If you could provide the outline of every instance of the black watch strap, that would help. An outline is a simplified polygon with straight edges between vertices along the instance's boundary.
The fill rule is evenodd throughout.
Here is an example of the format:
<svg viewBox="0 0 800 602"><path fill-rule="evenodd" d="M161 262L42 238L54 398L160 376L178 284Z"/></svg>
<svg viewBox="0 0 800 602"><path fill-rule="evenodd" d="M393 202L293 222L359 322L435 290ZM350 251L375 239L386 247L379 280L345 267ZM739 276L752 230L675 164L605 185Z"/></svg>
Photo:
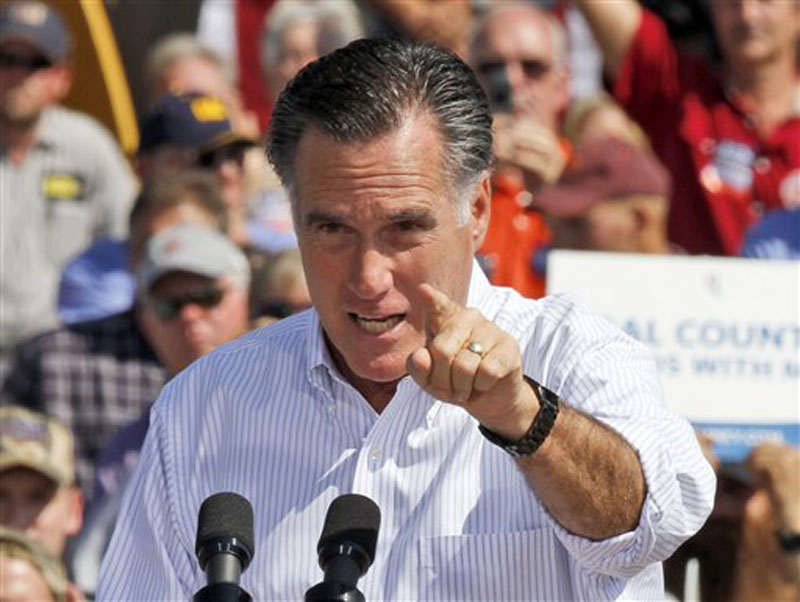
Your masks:
<svg viewBox="0 0 800 602"><path fill-rule="evenodd" d="M513 457L517 458L531 455L540 447L550 432L558 414L560 405L560 401L557 395L535 381L525 376L525 380L531 387L539 402L540 407L528 430L519 440L509 440L479 424L479 430L489 441L503 449Z"/></svg>

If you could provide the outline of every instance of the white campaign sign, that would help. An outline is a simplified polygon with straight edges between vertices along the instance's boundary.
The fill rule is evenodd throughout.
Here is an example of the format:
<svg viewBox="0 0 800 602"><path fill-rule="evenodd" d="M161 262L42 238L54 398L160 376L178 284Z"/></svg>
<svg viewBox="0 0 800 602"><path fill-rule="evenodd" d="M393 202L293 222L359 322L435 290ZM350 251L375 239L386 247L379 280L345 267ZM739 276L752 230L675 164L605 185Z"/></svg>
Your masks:
<svg viewBox="0 0 800 602"><path fill-rule="evenodd" d="M592 309L602 313L652 350L658 365L668 406L698 425L719 427L718 437L739 438L738 444L752 443L764 438L759 433L759 425L777 427L784 432L784 439L796 440L800 421L800 262L708 257L656 256L554 250L548 257L548 293L573 292L584 298Z"/></svg>

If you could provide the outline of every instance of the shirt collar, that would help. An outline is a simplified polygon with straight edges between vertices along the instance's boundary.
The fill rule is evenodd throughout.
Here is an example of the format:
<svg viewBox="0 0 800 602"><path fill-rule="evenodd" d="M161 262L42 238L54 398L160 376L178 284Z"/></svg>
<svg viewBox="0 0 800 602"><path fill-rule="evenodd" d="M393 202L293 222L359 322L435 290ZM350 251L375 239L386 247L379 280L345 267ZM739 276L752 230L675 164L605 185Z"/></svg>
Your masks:
<svg viewBox="0 0 800 602"><path fill-rule="evenodd" d="M36 128L35 139L34 145L41 148L51 148L57 144L57 135L58 127L53 124L53 110L47 107L42 113Z"/></svg>

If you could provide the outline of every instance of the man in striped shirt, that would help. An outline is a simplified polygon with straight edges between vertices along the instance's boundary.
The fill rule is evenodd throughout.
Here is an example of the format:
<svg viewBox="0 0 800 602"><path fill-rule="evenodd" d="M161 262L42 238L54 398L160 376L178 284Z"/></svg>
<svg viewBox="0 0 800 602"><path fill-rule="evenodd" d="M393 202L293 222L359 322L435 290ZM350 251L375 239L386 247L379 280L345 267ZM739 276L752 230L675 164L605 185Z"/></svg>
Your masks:
<svg viewBox="0 0 800 602"><path fill-rule="evenodd" d="M267 153L291 198L313 308L209 353L169 383L154 407L141 461L125 497L118 526L101 570L98 600L185 600L206 581L194 557L195 516L204 498L218 491L237 491L252 501L255 509L255 557L241 584L258 600L297 600L322 577L316 561L316 543L328 505L340 493L357 492L377 501L383 517L374 563L359 585L367 600L459 600L650 599L664 597L660 562L701 526L711 508L716 481L687 422L665 409L651 355L640 345L566 295L535 301L489 284L472 257L485 235L490 210L491 114L473 73L457 57L434 47L399 40L360 40L309 65L287 86L274 111Z"/></svg>

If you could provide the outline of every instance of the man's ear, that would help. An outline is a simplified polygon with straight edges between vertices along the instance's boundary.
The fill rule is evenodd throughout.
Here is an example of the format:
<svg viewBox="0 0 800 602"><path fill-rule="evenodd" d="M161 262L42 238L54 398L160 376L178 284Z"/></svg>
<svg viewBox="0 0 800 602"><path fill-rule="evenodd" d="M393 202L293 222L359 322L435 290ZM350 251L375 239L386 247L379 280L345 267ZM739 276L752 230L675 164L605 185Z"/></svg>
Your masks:
<svg viewBox="0 0 800 602"><path fill-rule="evenodd" d="M484 241L488 230L491 213L491 197L492 193L490 173L484 173L476 186L470 208L470 223L472 230L473 243L476 251L481 247Z"/></svg>
<svg viewBox="0 0 800 602"><path fill-rule="evenodd" d="M83 524L84 508L84 500L80 488L76 486L72 486L67 493L69 496L69 506L68 515L66 518L66 533L70 536L76 535L80 530Z"/></svg>
<svg viewBox="0 0 800 602"><path fill-rule="evenodd" d="M59 103L67 96L72 86L74 73L72 66L67 63L59 63L50 68L52 72L50 81L49 94L51 103Z"/></svg>

